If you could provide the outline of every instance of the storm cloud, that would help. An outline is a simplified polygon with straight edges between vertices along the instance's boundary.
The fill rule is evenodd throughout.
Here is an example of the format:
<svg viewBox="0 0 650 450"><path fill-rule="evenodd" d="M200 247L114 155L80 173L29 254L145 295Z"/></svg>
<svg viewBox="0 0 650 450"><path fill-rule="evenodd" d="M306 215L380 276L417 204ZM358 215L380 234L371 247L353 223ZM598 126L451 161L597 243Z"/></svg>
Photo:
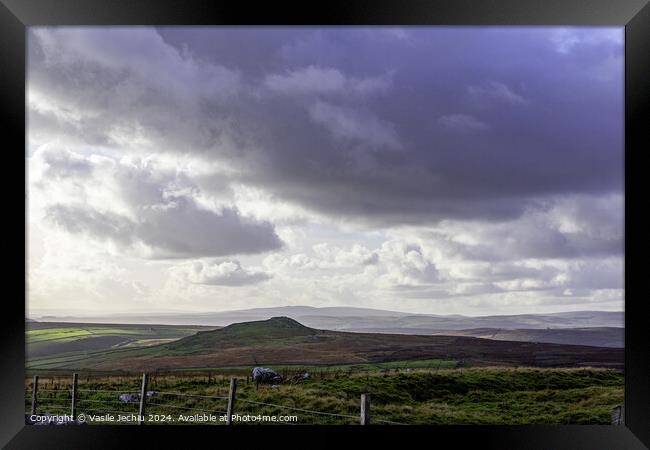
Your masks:
<svg viewBox="0 0 650 450"><path fill-rule="evenodd" d="M204 154L235 169L241 181L253 184L307 208L330 214L341 214L357 221L392 224L456 218L498 220L516 217L537 198L561 194L598 194L622 189L622 35L592 29L601 39L584 39L584 30L560 32L554 29L405 29L399 37L366 29L210 29L198 31L138 28L125 30L107 40L107 29L35 29L30 40L30 86L35 95L35 111L68 126L65 138L103 146L129 145L138 139L158 151ZM262 54L252 49L262 41L273 48ZM63 106L47 110L48 102ZM64 114L73 108L78 116Z"/></svg>
<svg viewBox="0 0 650 450"><path fill-rule="evenodd" d="M43 236L56 230L119 254L148 261L147 278L172 276L155 295L171 299L209 298L222 287L254 291L261 305L291 303L364 305L397 309L444 311L532 306L613 305L622 299L623 223L623 31L611 28L509 27L263 27L58 27L31 27L28 33L28 139L30 220ZM61 250L44 237L40 273ZM157 264L168 259L182 259L160 273Z"/></svg>
<svg viewBox="0 0 650 450"><path fill-rule="evenodd" d="M162 168L153 161L139 158L118 160L108 157L87 157L51 146L39 149L33 160L34 191L31 195L40 197L44 210L44 220L75 234L83 234L99 240L109 241L125 249L149 258L181 258L259 253L280 249L283 244L271 223L242 216L235 207L202 205L199 189L189 176L176 168ZM48 193L57 192L56 198L52 198Z"/></svg>

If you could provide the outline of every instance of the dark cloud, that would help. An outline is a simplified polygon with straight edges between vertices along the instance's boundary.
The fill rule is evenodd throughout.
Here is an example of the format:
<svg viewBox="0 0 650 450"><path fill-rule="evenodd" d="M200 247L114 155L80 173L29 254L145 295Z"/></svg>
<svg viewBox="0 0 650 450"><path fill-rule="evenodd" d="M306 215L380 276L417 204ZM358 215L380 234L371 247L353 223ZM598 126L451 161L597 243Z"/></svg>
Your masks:
<svg viewBox="0 0 650 450"><path fill-rule="evenodd" d="M403 152L366 152L359 156L359 142L332 139L311 119L317 101L314 90L305 95L306 86L292 98L256 103L253 114L246 108L236 111L241 123L248 123L260 133L282 130L270 139L257 141L260 150L271 163L248 179L311 208L390 223L411 222L443 218L508 219L521 213L531 198L566 193L593 193L620 191L622 184L622 44L611 30L570 30L563 33L553 29L429 29L408 29L399 37L368 29L344 30L241 30L230 38L237 42L236 49L251 81L265 78L267 67L285 66L296 72L320 66L322 73L344 74L348 77L375 77L391 72L390 94L360 97L351 94L331 101L329 121L319 124L348 123L349 111L369 112L394 132ZM255 35L276 43L276 49L254 63L247 55ZM234 64L234 50L210 51L205 45L189 40L198 53L217 63L224 58ZM167 41L179 45L188 35L167 30L164 34ZM226 39L226 31L214 30L213 39ZM314 89L333 85L316 81ZM334 85L342 89L342 80Z"/></svg>
<svg viewBox="0 0 650 450"><path fill-rule="evenodd" d="M282 248L283 244L270 222L242 216L235 206L200 205L200 196L202 192L191 175L177 167L166 167L155 158L125 157L118 159L97 155L85 156L51 144L39 148L32 157L32 184L38 191L31 194L45 207L45 219L70 233L84 234L99 240L107 240L136 251L143 250L145 256L155 258L181 258L261 253ZM219 183L207 183L209 189L219 190Z"/></svg>
<svg viewBox="0 0 650 450"><path fill-rule="evenodd" d="M88 206L53 205L47 208L46 219L71 233L82 234L101 240L108 240L123 246L144 245L150 249L149 258L183 258L257 253L280 249L283 243L275 233L272 225L268 223L261 223L242 218L236 210L224 209L220 214L198 208L190 199L176 198L166 206L146 208L135 220L118 214L98 211Z"/></svg>
<svg viewBox="0 0 650 450"><path fill-rule="evenodd" d="M420 236L446 252L448 257L474 261L502 261L517 260L529 258L570 260L588 258L599 258L622 255L624 248L623 213L623 195L617 194L596 196L572 196L550 199L544 202L537 202L534 208L529 208L519 217L513 220L487 223L482 221L445 221L440 226L420 231ZM461 236L471 236L470 242L464 241Z"/></svg>
<svg viewBox="0 0 650 450"><path fill-rule="evenodd" d="M121 215L108 212L102 212L82 206L71 206L58 204L48 207L46 211L45 220L49 221L71 233L76 234L86 234L104 240L110 240L123 245L131 245L135 236L136 224L126 217Z"/></svg>
<svg viewBox="0 0 650 450"><path fill-rule="evenodd" d="M622 190L622 44L612 30L431 28L395 30L347 29L160 29L158 34L148 29L109 31L121 38L109 42L99 39L106 31L37 30L30 34L30 87L71 104L83 115L79 132L103 145L140 134L169 151L202 153L236 167L241 180L314 210L382 224L418 223L448 218L498 220L515 218L536 198L561 194L598 194Z"/></svg>
<svg viewBox="0 0 650 450"><path fill-rule="evenodd" d="M152 208L142 212L137 232L142 242L158 250L161 257L218 256L237 254L250 254L281 249L282 242L274 231L274 226L267 222L257 222L241 217L237 210L225 208L220 213L199 209L191 200L179 198L173 200L172 205L164 209L156 209Z"/></svg>

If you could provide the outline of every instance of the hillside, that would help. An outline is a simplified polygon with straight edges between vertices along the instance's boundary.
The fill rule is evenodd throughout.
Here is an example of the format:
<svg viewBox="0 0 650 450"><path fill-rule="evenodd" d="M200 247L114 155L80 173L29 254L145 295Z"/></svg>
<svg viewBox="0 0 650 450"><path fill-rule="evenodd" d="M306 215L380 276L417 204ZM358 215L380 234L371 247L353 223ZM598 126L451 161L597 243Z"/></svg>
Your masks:
<svg viewBox="0 0 650 450"><path fill-rule="evenodd" d="M435 332L430 334L469 336L491 339L513 341L553 343L605 347L624 348L624 329L612 327L593 327L591 328L547 329L497 329L491 328Z"/></svg>
<svg viewBox="0 0 650 450"><path fill-rule="evenodd" d="M563 367L593 366L623 368L623 350L619 349L554 344L501 341L462 336L433 336L343 332L312 329L286 317L275 317L267 320L242 323L211 331L205 331L168 343L139 349L104 352L82 358L39 362L41 368L82 368L131 371L284 364L310 364L314 365L370 363L430 359L438 359L462 361L466 365L487 365Z"/></svg>
<svg viewBox="0 0 650 450"><path fill-rule="evenodd" d="M184 337L193 335L198 331L205 330L205 327L192 326L126 324L119 325L113 324L94 324L55 322L43 322L27 321L26 326L26 354L28 361L42 357L52 358L61 356L82 355L92 352L99 352L124 347L142 347L172 341Z"/></svg>
<svg viewBox="0 0 650 450"><path fill-rule="evenodd" d="M249 345L258 345L264 341L287 342L293 338L312 337L318 334L318 330L311 329L288 317L277 317L267 320L233 324L217 330L202 331L192 336L180 339L165 346L168 351L176 353L208 351L217 348L224 348L232 346L239 347Z"/></svg>

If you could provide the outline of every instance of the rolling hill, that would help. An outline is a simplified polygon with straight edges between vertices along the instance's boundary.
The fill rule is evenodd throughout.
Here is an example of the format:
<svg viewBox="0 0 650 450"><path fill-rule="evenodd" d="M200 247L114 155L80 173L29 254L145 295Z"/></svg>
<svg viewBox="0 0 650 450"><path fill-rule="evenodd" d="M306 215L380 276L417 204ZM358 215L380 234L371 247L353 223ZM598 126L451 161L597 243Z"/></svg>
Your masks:
<svg viewBox="0 0 650 450"><path fill-rule="evenodd" d="M511 341L552 343L603 347L624 348L624 328L608 327L592 327L587 328L547 329L498 329L490 328L463 330L451 330L430 333L433 334L467 336L480 337L480 338Z"/></svg>
<svg viewBox="0 0 650 450"><path fill-rule="evenodd" d="M445 334L527 342L539 342L624 348L624 313L607 311L584 311L538 314L499 315L472 317L459 315L444 315L416 314L364 308L336 307L283 306L279 307L208 313L156 313L145 316L130 314L91 318L58 318L62 322L95 322L155 324L190 324L214 327L244 322L266 320L272 317L290 317L309 327L319 329L373 333L431 335ZM37 325L48 326L48 321Z"/></svg>
<svg viewBox="0 0 650 450"><path fill-rule="evenodd" d="M540 343L502 341L463 336L356 333L313 329L287 317L274 317L267 320L233 324L217 330L205 331L168 343L142 348L101 352L82 358L39 362L42 368L76 368L135 371L285 364L319 365L338 364L354 364L431 359L459 360L468 365L487 365L561 367L573 367L590 366L623 368L623 349Z"/></svg>
<svg viewBox="0 0 650 450"><path fill-rule="evenodd" d="M513 329L526 329L608 327L624 327L624 313L608 311L584 311L536 314L478 316L418 314L363 308L335 307L284 306L280 307L218 312L192 313L154 313L146 315L128 314L99 317L60 317L55 320L62 322L86 322L161 324L187 324L211 326L225 326L235 323L264 320L274 317L284 316L292 318L307 326L315 328L345 331L361 331L371 329L465 330L476 328ZM54 317L47 320L54 321Z"/></svg>
<svg viewBox="0 0 650 450"><path fill-rule="evenodd" d="M53 357L65 355L83 355L89 352L109 350L113 348L128 347L140 347L158 344L175 340L184 337L192 335L198 331L207 329L206 327L194 326L153 325L131 324L99 324L40 322L26 322L26 353L28 360L45 357Z"/></svg>

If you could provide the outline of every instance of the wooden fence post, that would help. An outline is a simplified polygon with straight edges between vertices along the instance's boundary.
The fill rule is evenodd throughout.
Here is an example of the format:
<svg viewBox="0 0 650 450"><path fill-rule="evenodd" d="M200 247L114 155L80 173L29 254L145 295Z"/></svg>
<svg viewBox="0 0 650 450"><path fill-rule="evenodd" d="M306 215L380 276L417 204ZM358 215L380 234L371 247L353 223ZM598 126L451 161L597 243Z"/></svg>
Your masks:
<svg viewBox="0 0 650 450"><path fill-rule="evenodd" d="M370 396L366 394L361 394L360 420L360 425L370 425Z"/></svg>
<svg viewBox="0 0 650 450"><path fill-rule="evenodd" d="M236 390L237 382L236 378L231 378L230 383L230 387L229 391L227 411L226 424L228 425L232 425L232 415L234 411L234 404L236 396Z"/></svg>
<svg viewBox="0 0 650 450"><path fill-rule="evenodd" d="M73 372L72 391L71 413L71 415L73 420L75 420L77 407L77 392L78 378L78 374Z"/></svg>
<svg viewBox="0 0 650 450"><path fill-rule="evenodd" d="M147 389L147 385L148 377L146 373L143 373L142 378L141 393L140 397L139 418L139 425L144 425L145 421L144 419Z"/></svg>
<svg viewBox="0 0 650 450"><path fill-rule="evenodd" d="M31 413L32 415L36 414L37 406L37 399L38 383L38 379L39 379L38 375L34 375L33 381L32 400L31 409Z"/></svg>
<svg viewBox="0 0 650 450"><path fill-rule="evenodd" d="M621 405L617 405L613 408L612 413L612 424L615 425L620 425L624 424L624 407Z"/></svg>

